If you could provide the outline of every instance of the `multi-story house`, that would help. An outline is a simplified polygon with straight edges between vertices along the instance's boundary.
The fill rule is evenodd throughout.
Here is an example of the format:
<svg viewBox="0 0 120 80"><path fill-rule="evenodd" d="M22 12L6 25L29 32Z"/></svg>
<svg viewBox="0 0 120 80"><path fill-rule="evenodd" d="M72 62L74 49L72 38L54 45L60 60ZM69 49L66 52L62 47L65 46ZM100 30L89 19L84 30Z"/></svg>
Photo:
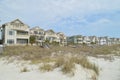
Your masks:
<svg viewBox="0 0 120 80"><path fill-rule="evenodd" d="M116 44L120 44L120 38L116 38Z"/></svg>
<svg viewBox="0 0 120 80"><path fill-rule="evenodd" d="M100 45L109 45L107 46L115 44L120 44L120 38L110 38L107 36L103 37L89 36L75 35L76 36L71 36L67 38L67 43L78 44L84 44L91 45L89 44Z"/></svg>
<svg viewBox="0 0 120 80"><path fill-rule="evenodd" d="M103 37L98 37L98 42L99 40L98 44L100 45L102 45L106 44L106 39Z"/></svg>
<svg viewBox="0 0 120 80"><path fill-rule="evenodd" d="M67 37L63 34L65 33L60 32L56 33L52 30L51 29L46 31L45 32L45 40L50 42L50 43L54 42L58 42L59 44L65 46L63 45L67 45Z"/></svg>
<svg viewBox="0 0 120 80"><path fill-rule="evenodd" d="M80 35L72 36L67 38L62 32L56 33L52 30L51 29L46 31L45 31L42 29L38 27L31 28L29 31L29 26L25 24L21 21L18 19L15 20L7 23L6 23L1 26L0 25L1 36L0 36L1 38L0 43L7 45L24 45L29 44L29 39L30 35L31 35L35 36L36 40L36 43L42 45L44 45L42 44L46 41L49 41L50 43L54 42L58 42L61 45L66 45L67 43L80 44L89 44L87 45L94 43L92 44L105 45L120 44L120 38L110 38L106 36L107 37L103 37L89 36L84 36Z"/></svg>
<svg viewBox="0 0 120 80"><path fill-rule="evenodd" d="M105 37L98 37L99 41L98 42L99 45L110 45L109 39L106 35Z"/></svg>
<svg viewBox="0 0 120 80"><path fill-rule="evenodd" d="M89 36L83 36L83 43L86 44L91 44L91 40L90 40Z"/></svg>
<svg viewBox="0 0 120 80"><path fill-rule="evenodd" d="M70 41L75 44L91 44L93 41L94 45L97 41L97 37L95 36L88 36L76 35L77 36L73 36L68 38L68 43Z"/></svg>
<svg viewBox="0 0 120 80"><path fill-rule="evenodd" d="M65 46L63 45L67 45L67 37L63 34L65 33L59 32L58 31L57 36L59 40L59 44Z"/></svg>
<svg viewBox="0 0 120 80"><path fill-rule="evenodd" d="M95 36L89 36L90 42L92 44L98 44L98 38Z"/></svg>
<svg viewBox="0 0 120 80"><path fill-rule="evenodd" d="M45 31L39 27L37 26L30 29L30 34L31 36L35 36L36 40L36 42L37 44L42 46L45 41L44 35L45 37Z"/></svg>
<svg viewBox="0 0 120 80"><path fill-rule="evenodd" d="M73 44L77 42L74 42L75 40L74 41L75 37L76 36L68 36L67 39L67 44Z"/></svg>
<svg viewBox="0 0 120 80"><path fill-rule="evenodd" d="M111 44L117 44L118 43L117 40L118 42L117 38L110 38L111 40Z"/></svg>
<svg viewBox="0 0 120 80"><path fill-rule="evenodd" d="M52 30L51 29L46 31L45 32L45 40L51 42L49 43L56 42L60 42L59 38L56 33Z"/></svg>
<svg viewBox="0 0 120 80"><path fill-rule="evenodd" d="M34 27L30 29L30 34L31 36L34 35L36 39L36 42L37 44L42 46L44 43L45 42L50 42L48 43L57 42L61 45L66 45L67 41L66 42L66 37L62 32L56 33L52 30L51 29L46 31L45 31L39 27Z"/></svg>
<svg viewBox="0 0 120 80"><path fill-rule="evenodd" d="M73 36L67 37L67 43L70 44L83 44L83 36L81 35L77 35Z"/></svg>
<svg viewBox="0 0 120 80"><path fill-rule="evenodd" d="M78 35L73 38L75 38L74 41L75 44L83 44L83 36L82 35Z"/></svg>
<svg viewBox="0 0 120 80"><path fill-rule="evenodd" d="M18 19L15 20L11 22L6 23L1 26L2 34L2 43L6 45L25 45L29 43L29 26L25 24L21 21Z"/></svg>

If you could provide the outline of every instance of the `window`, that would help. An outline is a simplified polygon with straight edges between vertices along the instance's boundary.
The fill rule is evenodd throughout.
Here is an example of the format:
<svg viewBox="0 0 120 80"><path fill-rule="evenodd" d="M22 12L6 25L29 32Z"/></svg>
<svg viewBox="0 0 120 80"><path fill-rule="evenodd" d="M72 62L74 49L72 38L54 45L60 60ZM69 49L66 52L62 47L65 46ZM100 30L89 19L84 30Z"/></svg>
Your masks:
<svg viewBox="0 0 120 80"><path fill-rule="evenodd" d="M39 34L42 34L42 32L39 32Z"/></svg>
<svg viewBox="0 0 120 80"><path fill-rule="evenodd" d="M45 33L43 32L39 32L40 35L43 35Z"/></svg>
<svg viewBox="0 0 120 80"><path fill-rule="evenodd" d="M34 34L38 34L38 32L36 31L34 31Z"/></svg>
<svg viewBox="0 0 120 80"><path fill-rule="evenodd" d="M20 44L27 44L28 43L28 39L17 39L17 43Z"/></svg>
<svg viewBox="0 0 120 80"><path fill-rule="evenodd" d="M14 44L14 40L12 39L8 39L7 42L9 44Z"/></svg>
<svg viewBox="0 0 120 80"><path fill-rule="evenodd" d="M39 40L44 40L44 37L40 36L42 37L39 37Z"/></svg>
<svg viewBox="0 0 120 80"><path fill-rule="evenodd" d="M17 31L17 35L28 35L28 32L22 31Z"/></svg>
<svg viewBox="0 0 120 80"><path fill-rule="evenodd" d="M9 31L9 35L14 35L14 31Z"/></svg>

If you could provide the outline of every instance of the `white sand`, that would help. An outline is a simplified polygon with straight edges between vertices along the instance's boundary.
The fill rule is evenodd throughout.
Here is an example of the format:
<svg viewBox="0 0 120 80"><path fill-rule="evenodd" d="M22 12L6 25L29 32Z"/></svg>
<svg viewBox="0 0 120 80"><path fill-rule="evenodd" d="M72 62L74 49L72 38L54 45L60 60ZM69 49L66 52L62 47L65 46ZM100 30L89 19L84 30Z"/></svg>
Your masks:
<svg viewBox="0 0 120 80"><path fill-rule="evenodd" d="M16 64L16 62L12 63L5 63L5 62L4 60L0 60L0 80L90 80L91 76L94 72L93 71L82 68L80 65L76 65L75 75L74 76L66 75L61 72L59 68L55 69L54 71L48 72L43 72L39 71L35 65L31 65L25 64L21 66L20 63L22 62L20 62ZM28 69L29 67L30 71L28 72L22 72L22 73L20 72L21 68L22 67L26 67L26 65Z"/></svg>
<svg viewBox="0 0 120 80"><path fill-rule="evenodd" d="M55 71L48 72L44 72L44 73L38 70L38 66L34 65L31 65L31 66L27 64L25 64L21 66L21 62L7 63L5 63L5 61L0 59L0 80L91 80L90 78L93 74L93 72L89 70L83 68L79 65L76 65L75 75L73 77L66 75L65 75L61 72L59 68L54 70ZM92 57L88 58L93 62L94 62L101 68L99 78L99 80L120 80L120 58L117 58L113 61L112 62L107 60L107 61L103 59L97 59ZM22 67L26 67L31 70L28 72L22 72L22 73L20 72L21 68Z"/></svg>
<svg viewBox="0 0 120 80"><path fill-rule="evenodd" d="M90 56L90 60L93 62L94 62L99 66L100 70L100 74L98 80L120 80L120 57L114 57L114 60L106 60L102 58L100 59L99 57L99 59L91 57Z"/></svg>

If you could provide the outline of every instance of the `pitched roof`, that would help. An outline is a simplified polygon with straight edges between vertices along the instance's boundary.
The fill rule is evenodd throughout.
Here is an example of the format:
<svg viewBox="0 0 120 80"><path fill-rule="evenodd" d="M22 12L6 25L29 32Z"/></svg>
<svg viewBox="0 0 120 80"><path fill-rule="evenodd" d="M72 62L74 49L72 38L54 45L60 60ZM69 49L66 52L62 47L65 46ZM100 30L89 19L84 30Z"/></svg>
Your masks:
<svg viewBox="0 0 120 80"><path fill-rule="evenodd" d="M50 30L44 31L46 32L55 33L52 29L48 29Z"/></svg>
<svg viewBox="0 0 120 80"><path fill-rule="evenodd" d="M21 20L17 19L14 20L10 22L8 22L2 25L6 25L10 23L19 23L23 25L27 25L29 27L28 25L23 23Z"/></svg>
<svg viewBox="0 0 120 80"><path fill-rule="evenodd" d="M44 29L42 29L38 26L32 28L29 30L33 30L44 31Z"/></svg>
<svg viewBox="0 0 120 80"><path fill-rule="evenodd" d="M16 19L10 22L11 23L18 23L25 24L23 22L18 19Z"/></svg>

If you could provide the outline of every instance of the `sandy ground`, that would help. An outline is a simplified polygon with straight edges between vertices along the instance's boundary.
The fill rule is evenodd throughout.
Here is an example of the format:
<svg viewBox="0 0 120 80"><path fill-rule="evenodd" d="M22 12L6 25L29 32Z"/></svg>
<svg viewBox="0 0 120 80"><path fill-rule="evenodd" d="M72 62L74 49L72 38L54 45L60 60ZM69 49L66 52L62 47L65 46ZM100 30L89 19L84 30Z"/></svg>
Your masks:
<svg viewBox="0 0 120 80"><path fill-rule="evenodd" d="M38 66L34 65L28 65L27 63L25 64L20 64L23 62L19 62L15 61L14 63L6 63L6 60L0 59L0 80L91 80L91 76L93 75L93 72L89 70L83 68L79 65L76 65L75 75L73 76L65 75L61 72L59 68L55 69L54 71L48 72L42 72L38 70ZM120 80L120 58L115 58L115 59L111 61L109 60L105 60L100 58L98 59L93 57L89 57L90 60L98 65L100 69L100 74L98 78L100 79L98 80ZM21 68L23 67L26 67L31 71L27 72L21 72Z"/></svg>
<svg viewBox="0 0 120 80"><path fill-rule="evenodd" d="M54 71L48 72L40 72L42 71L38 70L38 66L34 65L30 65L26 63L26 64L23 62L19 62L15 61L14 63L6 63L6 61L1 59L0 60L0 80L91 80L92 73L93 75L94 73L93 71L82 68L80 65L76 65L76 68L74 76L68 75L63 74L60 70L59 68L55 69ZM26 67L31 71L27 72L21 72L21 68L23 67ZM24 64L21 64L22 63Z"/></svg>
<svg viewBox="0 0 120 80"><path fill-rule="evenodd" d="M120 80L120 57L113 57L113 59L109 60L101 58L98 59L93 57L88 58L93 62L97 64L99 66L100 70L100 74L98 78L98 80Z"/></svg>

